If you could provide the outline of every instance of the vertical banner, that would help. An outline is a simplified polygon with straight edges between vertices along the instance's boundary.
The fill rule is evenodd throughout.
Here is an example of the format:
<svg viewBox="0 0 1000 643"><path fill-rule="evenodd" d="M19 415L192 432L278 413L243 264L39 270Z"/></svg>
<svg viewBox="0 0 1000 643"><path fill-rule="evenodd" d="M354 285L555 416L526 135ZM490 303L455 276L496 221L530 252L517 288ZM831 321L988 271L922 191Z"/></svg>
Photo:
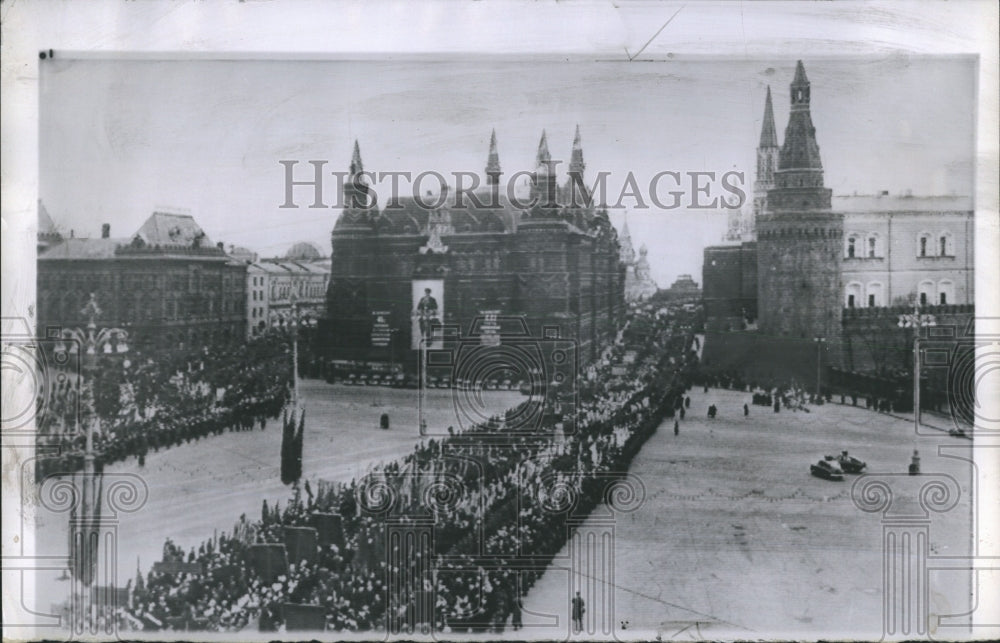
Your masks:
<svg viewBox="0 0 1000 643"><path fill-rule="evenodd" d="M481 310L480 315L482 318L480 329L480 340L482 346L497 346L501 345L500 328L498 317L500 311L496 310Z"/></svg>
<svg viewBox="0 0 1000 643"><path fill-rule="evenodd" d="M427 340L426 349L439 349L443 347L441 324L444 318L444 280L413 280L412 285L412 307L411 311L412 325L412 349L421 349L421 337Z"/></svg>
<svg viewBox="0 0 1000 643"><path fill-rule="evenodd" d="M371 335L371 343L372 347L389 347L391 339L391 330L388 321L390 315L390 311L372 311L373 321Z"/></svg>

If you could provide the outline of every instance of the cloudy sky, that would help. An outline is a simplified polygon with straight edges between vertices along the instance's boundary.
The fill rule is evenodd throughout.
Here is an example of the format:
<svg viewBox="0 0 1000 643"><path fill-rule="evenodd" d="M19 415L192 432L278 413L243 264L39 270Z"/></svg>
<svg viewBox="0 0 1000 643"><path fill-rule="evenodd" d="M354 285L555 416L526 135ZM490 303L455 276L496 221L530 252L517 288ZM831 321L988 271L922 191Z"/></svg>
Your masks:
<svg viewBox="0 0 1000 643"><path fill-rule="evenodd" d="M541 130L545 129L554 159L568 160L575 125L580 124L589 178L604 170L614 199L629 171L643 187L657 171L743 171L752 183L766 87L772 88L779 139L783 138L795 60L669 59L658 62L475 59L444 61L56 60L41 65L40 196L58 226L79 236L97 236L102 222L111 222L113 236L130 236L155 208L191 212L213 240L246 246L266 256L280 255L296 241L310 240L326 250L337 210L281 209L285 191L283 161L327 160L329 170L347 170L354 139L359 140L366 169L376 171L483 171L491 128L496 129L501 163L506 173L531 169ZM891 56L804 61L812 87L812 113L829 186L838 194L911 191L915 194L972 194L976 65L974 59ZM719 242L727 224L725 212L640 209L626 198L633 239L649 246L654 278L666 286L680 273L692 273L700 282L702 247ZM295 193L302 207L312 202L306 190ZM611 219L620 225L625 210L614 210Z"/></svg>

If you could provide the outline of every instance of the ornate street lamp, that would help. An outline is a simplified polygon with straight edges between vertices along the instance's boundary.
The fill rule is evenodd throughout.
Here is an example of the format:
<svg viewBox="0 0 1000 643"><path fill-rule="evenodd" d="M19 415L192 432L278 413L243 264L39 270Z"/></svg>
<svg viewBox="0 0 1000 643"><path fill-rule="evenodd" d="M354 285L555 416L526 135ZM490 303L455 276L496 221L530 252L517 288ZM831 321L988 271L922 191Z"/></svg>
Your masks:
<svg viewBox="0 0 1000 643"><path fill-rule="evenodd" d="M97 367L98 355L124 354L128 352L128 332L120 328L97 328L96 319L101 313L94 293L90 293L89 300L81 312L88 320L86 329L74 328L63 328L54 350L59 353L82 357L83 374L92 376ZM92 536L91 532L96 523L102 500L100 496L102 485L98 482L102 474L96 471L93 438L94 423L96 419L96 409L90 408L91 416L85 425L86 437L84 452L83 483L81 508L84 548L80 551L70 553L71 559L80 558L79 572L76 580L81 583L85 601L91 603L87 597L94 580L94 572L89 568L97 563L99 539ZM79 413L74 419L79 430ZM82 398L84 389L82 380L80 388ZM91 544L94 549L88 549L87 544ZM97 606L90 604L91 611ZM84 354L79 354L82 345ZM75 526L71 525L71 534Z"/></svg>
<svg viewBox="0 0 1000 643"><path fill-rule="evenodd" d="M300 328L314 328L317 324L316 320L307 312L299 311L296 294L292 292L290 298L290 310L284 314L276 312L272 320L272 327L289 332L292 340L293 366L293 389L292 396L293 416L299 410L298 358L298 333Z"/></svg>

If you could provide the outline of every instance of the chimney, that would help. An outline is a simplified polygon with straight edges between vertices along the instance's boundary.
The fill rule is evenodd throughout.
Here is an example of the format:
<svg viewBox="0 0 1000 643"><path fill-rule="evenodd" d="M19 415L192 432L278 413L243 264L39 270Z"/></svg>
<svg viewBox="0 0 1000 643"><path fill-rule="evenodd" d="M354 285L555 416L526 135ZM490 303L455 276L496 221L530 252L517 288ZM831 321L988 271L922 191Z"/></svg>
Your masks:
<svg viewBox="0 0 1000 643"><path fill-rule="evenodd" d="M103 223L101 229L101 239L108 239L110 236L110 223Z"/></svg>

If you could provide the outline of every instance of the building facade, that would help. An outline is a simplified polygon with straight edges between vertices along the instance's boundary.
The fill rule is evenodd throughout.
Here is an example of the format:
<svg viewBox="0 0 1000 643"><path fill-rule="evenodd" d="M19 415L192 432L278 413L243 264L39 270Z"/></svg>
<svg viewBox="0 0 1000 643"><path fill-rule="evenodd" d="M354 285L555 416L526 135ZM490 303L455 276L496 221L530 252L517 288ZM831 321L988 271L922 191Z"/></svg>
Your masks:
<svg viewBox="0 0 1000 643"><path fill-rule="evenodd" d="M512 319L523 323L526 337L566 340L575 343L582 363L596 358L601 348L613 339L624 315L625 266L620 261L617 235L604 210L594 209L582 181L585 165L580 137L577 129L566 184L557 186L545 133L541 136L529 195L535 202L529 207L511 202L500 182L501 171L495 133L491 139L485 171L485 187L468 194L446 190L431 199L435 204L422 204L414 198L399 198L381 208L371 196L356 143L344 192L345 207L332 232L332 257L325 318L318 336L324 352L331 359L403 364L407 369L416 369L420 346L437 346L445 326L462 338L481 335L484 318L501 337Z"/></svg>
<svg viewBox="0 0 1000 643"><path fill-rule="evenodd" d="M822 164L809 109L810 85L800 61L791 88L791 109L783 146L778 147L770 90L767 95L759 147L753 205L731 220L726 239L737 243L705 248L703 268L704 301L709 329L719 331L751 328L759 310L759 331L771 336L807 339L821 337L835 343L839 341L847 309L897 307L914 301L926 306L971 305L974 301L974 212L969 198L897 196L833 196L823 185Z"/></svg>
<svg viewBox="0 0 1000 643"><path fill-rule="evenodd" d="M287 323L293 316L293 303L297 317L305 321L317 323L320 318L324 316L326 303L326 291L330 273L328 260L320 259L313 261L293 261L281 259L265 259L247 265L247 299L248 337L258 336L269 328Z"/></svg>
<svg viewBox="0 0 1000 643"><path fill-rule="evenodd" d="M101 238L67 238L51 246L38 257L38 331L44 336L63 327L85 327L89 321L83 310L93 292L101 313L95 321L99 327L121 327L127 331L131 342L146 350L173 350L242 340L246 332L245 302L246 266L233 260L219 246L215 246L190 215L155 212L132 237L111 238L109 224L103 224Z"/></svg>

